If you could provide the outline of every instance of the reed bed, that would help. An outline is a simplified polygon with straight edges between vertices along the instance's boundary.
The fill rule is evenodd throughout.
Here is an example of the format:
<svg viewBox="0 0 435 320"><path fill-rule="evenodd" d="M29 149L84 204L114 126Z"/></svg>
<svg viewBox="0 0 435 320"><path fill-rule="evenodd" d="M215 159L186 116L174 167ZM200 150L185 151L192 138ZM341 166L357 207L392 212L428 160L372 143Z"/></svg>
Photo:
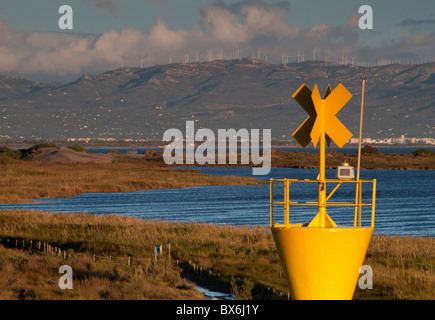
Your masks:
<svg viewBox="0 0 435 320"><path fill-rule="evenodd" d="M100 255L129 256L136 258L154 258L154 245L162 245L163 249L162 262L168 257L167 243L171 243L171 255L173 260L190 261L217 274L225 275L229 278L239 277L248 281L273 288L284 293L288 291L275 247L269 229L264 227L240 227L190 223L176 223L161 221L152 221L113 215L71 214L58 214L18 210L0 211L0 237L49 242L71 253L89 252ZM433 238L397 237L381 236L373 236L364 264L372 266L374 290L361 290L357 286L354 299L435 299L433 265L434 261ZM172 267L168 273L168 267L155 271L153 276L162 279L173 278L172 282L164 280L154 289L160 292L166 287L176 290L185 290L180 275L180 270ZM19 275L28 285L27 289L31 288L31 272L26 272ZM0 269L19 268L17 262L5 267L0 260ZM154 295L148 291L148 296L138 294L139 298L166 297L158 294ZM108 271L102 268L101 272L112 276L108 276L109 282L114 273L113 267ZM114 293L108 294L107 298L132 298L132 296L118 296ZM89 291L82 297L103 298ZM80 292L78 296L71 297L59 295L59 298L80 298ZM174 293L165 298L172 299L178 297ZM128 288L118 288L117 291L126 292ZM9 292L5 284L1 289ZM152 281L144 275L146 281ZM95 283L96 287L100 288L100 284Z"/></svg>
<svg viewBox="0 0 435 320"><path fill-rule="evenodd" d="M264 182L248 177L233 177L205 175L196 170L173 169L163 164L150 161L142 158L138 159L124 158L120 157L118 161L106 164L87 163L83 164L76 163L68 164L48 164L19 160L10 160L0 165L0 203L17 203L30 202L38 198L44 198L67 197L86 192L117 192L167 188L178 188L207 185L240 185L263 184Z"/></svg>

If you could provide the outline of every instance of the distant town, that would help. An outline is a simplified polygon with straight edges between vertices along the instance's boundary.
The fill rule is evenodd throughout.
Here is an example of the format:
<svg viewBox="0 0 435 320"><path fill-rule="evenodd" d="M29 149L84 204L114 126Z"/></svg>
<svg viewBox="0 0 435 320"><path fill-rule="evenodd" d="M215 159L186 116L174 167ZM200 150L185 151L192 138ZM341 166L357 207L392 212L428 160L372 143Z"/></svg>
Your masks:
<svg viewBox="0 0 435 320"><path fill-rule="evenodd" d="M435 146L435 138L409 138L402 135L400 138L378 138L380 139L366 138L362 139L362 144L377 145L428 145ZM142 143L153 142L148 139L126 139L118 140L114 138L68 138L66 142L88 143L92 142L113 143L119 142L128 143ZM358 144L358 138L351 138L349 141L350 144ZM292 143L296 143L293 140Z"/></svg>
<svg viewBox="0 0 435 320"><path fill-rule="evenodd" d="M79 144L100 145L98 144L109 145L127 145L132 144L143 145L162 146L166 144L165 142L151 139L142 139L126 138L124 139L108 138L70 137L62 141L68 144L74 143ZM435 146L435 138L420 138L406 137L402 135L398 138L362 138L362 144L369 145L404 145ZM5 143L29 143L52 142L63 142L57 140L33 139L29 140L25 139L16 140L6 135L0 135L0 144ZM299 146L296 141L290 140L284 140L280 141L273 141L272 144L281 146L286 145L295 146L295 147ZM351 138L348 143L352 145L358 144L358 138Z"/></svg>
<svg viewBox="0 0 435 320"><path fill-rule="evenodd" d="M400 138L388 138L378 139L366 138L362 139L362 143L366 144L399 145L407 145L411 144L422 145L435 145L435 138L410 138L406 137L402 134ZM349 142L352 144L357 144L358 142L358 138L351 138Z"/></svg>

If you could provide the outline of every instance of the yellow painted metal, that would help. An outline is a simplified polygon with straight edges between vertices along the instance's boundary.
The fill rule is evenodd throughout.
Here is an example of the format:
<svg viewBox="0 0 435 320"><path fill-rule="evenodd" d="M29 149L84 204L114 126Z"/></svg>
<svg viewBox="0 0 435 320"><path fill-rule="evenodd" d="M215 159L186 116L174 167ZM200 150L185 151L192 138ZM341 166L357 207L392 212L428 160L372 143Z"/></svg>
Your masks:
<svg viewBox="0 0 435 320"><path fill-rule="evenodd" d="M309 144L311 140L311 136L310 135L314 124L316 120L317 115L312 99L312 92L306 84L303 84L293 95L293 97L303 108L309 115L309 116L292 135L301 146L305 148ZM324 95L325 100L331 92L331 88L329 84ZM331 142L331 138L326 134L325 138L326 142L329 148Z"/></svg>
<svg viewBox="0 0 435 320"><path fill-rule="evenodd" d="M270 224L272 227L273 223L273 204L274 206L273 197L273 180L271 177L270 182Z"/></svg>
<svg viewBox="0 0 435 320"><path fill-rule="evenodd" d="M375 215L376 193L376 179L372 180L358 180L360 181L352 180L325 179L325 181L329 183L339 183L328 196L326 203L325 202L326 207L331 206L348 206L356 208L357 213L364 207L371 206L371 227L374 228ZM372 183L372 202L367 202L357 201L360 199L358 193L355 202L335 201L328 201L332 195L339 186L346 183L354 183L357 185L364 183ZM290 195L290 191L289 187L291 183L318 183L318 180L302 179L271 179L270 186L270 227L274 226L273 209L274 205L293 206L317 206L319 205L318 201L301 202L291 201L290 197L287 201L273 201L273 189L275 184L283 183L284 187L284 193L288 192ZM355 214L354 228L361 224L361 214ZM284 209L284 214L287 215L288 210ZM318 226L314 222L312 226Z"/></svg>
<svg viewBox="0 0 435 320"><path fill-rule="evenodd" d="M317 117L311 132L311 138L314 146L316 146L322 132L325 132L340 148L352 137L352 133L336 118L336 115L351 98L352 96L348 90L340 83L325 99L321 99L318 89L316 84L312 94L312 99L317 115Z"/></svg>
<svg viewBox="0 0 435 320"><path fill-rule="evenodd" d="M330 198L341 185L342 183L342 182L341 180L331 192L326 199L327 202Z"/></svg>
<svg viewBox="0 0 435 320"><path fill-rule="evenodd" d="M309 115L309 116L292 135L301 146L305 148L309 144L311 140L310 134L313 126L316 119L316 111L311 98L312 92L304 83L293 95L293 97L302 107Z"/></svg>
<svg viewBox="0 0 435 320"><path fill-rule="evenodd" d="M279 254L289 288L293 299L300 300L330 300L334 299L347 300L352 299L359 275L359 268L363 263L373 230L373 228L356 228L350 227L320 228L275 226L271 229Z"/></svg>
<svg viewBox="0 0 435 320"><path fill-rule="evenodd" d="M371 223L371 227L374 228L375 220L375 212L376 194L376 179L374 179L373 182L372 200L372 210Z"/></svg>
<svg viewBox="0 0 435 320"><path fill-rule="evenodd" d="M308 227L328 228L332 228L337 226L335 222L332 219L326 212L326 209L325 212L321 214L320 211L309 224Z"/></svg>
<svg viewBox="0 0 435 320"><path fill-rule="evenodd" d="M293 96L309 115L302 125L293 133L293 137L304 147L308 145L311 140L315 147L319 141L320 168L318 180L276 179L270 179L270 225L293 299L352 299L359 274L359 269L363 262L374 228L376 180L360 180L358 175L358 180L341 180L325 179L325 144L333 140L340 148L349 140L352 134L335 116L352 96L341 83L332 92L329 84L322 100L316 84L312 92L304 83ZM290 186L291 182L318 182L318 202L294 202L290 200ZM326 206L355 206L354 225L346 227L338 226L326 212ZM301 223L289 224L289 207L293 205L318 206L318 213L307 226ZM342 183L356 183L356 189L355 202L330 202L329 200ZM372 203L366 203L362 202L362 182L373 182ZM273 202L273 187L276 182L283 182L284 188L284 202ZM371 227L362 227L361 218L363 206L372 206ZM273 205L284 205L284 224L273 223ZM326 194L326 185L330 182L339 182L327 198Z"/></svg>

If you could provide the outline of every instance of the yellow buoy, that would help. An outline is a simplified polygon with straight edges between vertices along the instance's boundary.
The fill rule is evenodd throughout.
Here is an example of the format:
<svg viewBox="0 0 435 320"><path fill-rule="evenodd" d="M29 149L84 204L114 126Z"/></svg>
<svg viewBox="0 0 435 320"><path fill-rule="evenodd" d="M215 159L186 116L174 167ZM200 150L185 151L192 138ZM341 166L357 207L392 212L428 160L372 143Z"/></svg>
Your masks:
<svg viewBox="0 0 435 320"><path fill-rule="evenodd" d="M363 263L373 230L373 228L359 228L347 227L323 228L301 227L272 227L272 233L293 299L306 300L336 299L345 300L352 299L359 275L359 268Z"/></svg>
<svg viewBox="0 0 435 320"><path fill-rule="evenodd" d="M359 180L359 171L356 179L325 179L325 142L332 140L341 148L352 135L336 117L337 112L350 100L351 95L341 83L332 93L329 86L322 100L316 84L313 93L304 83L292 97L308 112L309 116L293 135L304 148L311 140L315 147L319 140L320 166L319 177L315 180L279 179L270 179L270 226L291 293L294 299L352 299L359 275L359 270L364 260L374 228L376 180ZM318 202L292 202L289 196L291 183L318 183ZM355 208L354 222L352 226L338 226L326 212L327 206L346 206ZM309 224L290 224L290 206L304 206L318 207L317 214ZM356 183L356 189L355 202L334 202L328 201L334 193L344 183ZM371 203L363 203L361 194L362 183L371 182L373 186ZM371 206L372 212L371 225L367 227L361 227L361 212L363 206ZM284 202L275 202L273 196L273 188L275 183L284 182ZM274 223L273 210L275 205L284 205L284 224ZM335 188L327 195L327 187L328 183L336 183Z"/></svg>

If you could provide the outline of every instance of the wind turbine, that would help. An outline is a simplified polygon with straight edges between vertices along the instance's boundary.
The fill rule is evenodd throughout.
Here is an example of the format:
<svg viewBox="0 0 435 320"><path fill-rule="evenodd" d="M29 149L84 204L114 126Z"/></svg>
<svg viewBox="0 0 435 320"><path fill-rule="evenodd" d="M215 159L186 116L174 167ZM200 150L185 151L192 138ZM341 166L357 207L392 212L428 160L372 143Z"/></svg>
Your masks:
<svg viewBox="0 0 435 320"><path fill-rule="evenodd" d="M222 60L222 49L219 49L218 54L218 60Z"/></svg>
<svg viewBox="0 0 435 320"><path fill-rule="evenodd" d="M238 48L235 53L235 59L240 60L240 52Z"/></svg>

